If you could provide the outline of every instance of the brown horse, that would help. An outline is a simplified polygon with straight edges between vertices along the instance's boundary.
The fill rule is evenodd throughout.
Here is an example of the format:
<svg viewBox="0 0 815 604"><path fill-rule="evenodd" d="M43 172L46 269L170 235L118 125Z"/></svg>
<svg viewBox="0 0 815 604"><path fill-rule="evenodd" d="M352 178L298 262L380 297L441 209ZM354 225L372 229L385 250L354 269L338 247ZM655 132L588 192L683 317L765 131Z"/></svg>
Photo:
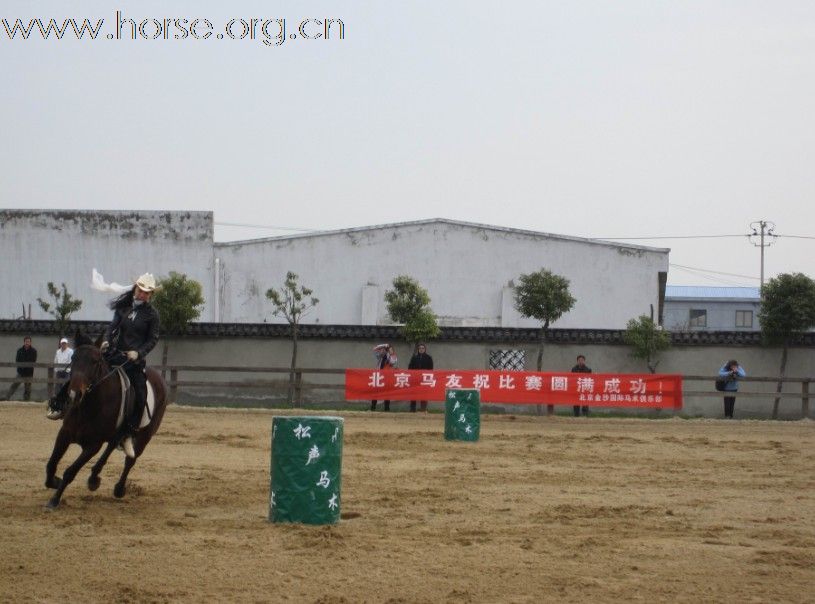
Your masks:
<svg viewBox="0 0 815 604"><path fill-rule="evenodd" d="M107 443L107 447L93 467L87 485L94 492L100 485L99 475L110 455L119 443L121 418L120 414L122 390L117 371L108 364L97 346L91 345L82 345L77 347L72 358L68 408L55 442L52 454L47 464L45 487L57 489L46 506L51 509L56 508L66 487L72 482L81 468ZM142 453L161 423L166 407L166 385L160 374L151 368L146 368L148 389L152 386L155 404L150 424L139 431L134 439L136 458L126 457L123 471L112 492L116 498L124 497L127 477L136 460ZM78 444L82 449L76 460L66 468L61 479L55 475L58 463L72 442Z"/></svg>

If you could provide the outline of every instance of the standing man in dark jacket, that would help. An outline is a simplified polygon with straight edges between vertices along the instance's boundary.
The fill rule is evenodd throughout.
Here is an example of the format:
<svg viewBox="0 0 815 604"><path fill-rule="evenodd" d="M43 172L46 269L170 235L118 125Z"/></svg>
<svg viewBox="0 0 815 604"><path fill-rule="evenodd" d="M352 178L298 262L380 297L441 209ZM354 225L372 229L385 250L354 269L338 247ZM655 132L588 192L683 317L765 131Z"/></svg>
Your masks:
<svg viewBox="0 0 815 604"><path fill-rule="evenodd" d="M32 347L32 341L30 336L25 336L23 340L23 346L17 350L15 362L20 363L35 363L37 360L37 353L36 349ZM16 370L18 378L31 378L33 375L33 367L20 367L18 366ZM5 399L10 400L22 382L16 381L11 384ZM31 382L25 382L23 400L29 401L31 396Z"/></svg>
<svg viewBox="0 0 815 604"><path fill-rule="evenodd" d="M571 370L571 372L578 373L592 373L591 368L586 365L586 359L584 355L578 355L576 359L577 363ZM579 417L581 413L581 406L576 405L573 406L574 416ZM589 406L582 406L582 414L587 417L589 414Z"/></svg>
<svg viewBox="0 0 815 604"><path fill-rule="evenodd" d="M433 369L433 359L426 351L426 347L424 343L419 343L416 348L416 352L411 358L408 369L415 370L420 370L424 369L431 370ZM426 412L427 408L427 401L420 401L420 407L422 412ZM410 412L416 412L416 402L414 399L410 404Z"/></svg>

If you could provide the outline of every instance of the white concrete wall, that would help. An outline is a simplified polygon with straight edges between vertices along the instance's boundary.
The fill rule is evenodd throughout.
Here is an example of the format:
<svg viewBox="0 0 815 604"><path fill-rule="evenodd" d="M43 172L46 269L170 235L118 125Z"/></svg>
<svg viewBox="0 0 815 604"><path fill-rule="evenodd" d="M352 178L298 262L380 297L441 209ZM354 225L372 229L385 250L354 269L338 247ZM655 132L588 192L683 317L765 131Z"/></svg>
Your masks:
<svg viewBox="0 0 815 604"><path fill-rule="evenodd" d="M658 369L659 373L710 376L703 381L686 381L683 414L692 416L721 417L723 413L722 394L715 392L713 383L719 367L731 358L736 358L753 378L778 376L781 352L779 348L706 346L674 346L663 354ZM163 338L169 345L169 365L272 367L288 367L291 359L291 341L283 338L218 337ZM190 387L183 390L181 401L214 405L231 404L248 406L278 404L285 399L287 380L286 373L259 374L208 372L180 372L181 380L226 381L276 380L276 387L252 389L225 387ZM578 354L586 355L589 366L596 372L647 373L644 362L631 358L629 347L604 344L568 344L548 343L545 349L543 371L564 371L572 367ZM302 368L323 368L372 367L374 363L371 350L376 341L307 339L300 341L298 348L298 366ZM437 369L488 369L490 349L522 349L526 351L527 370L534 370L537 349L535 345L510 342L428 342L428 348ZM738 396L736 404L736 418L768 418L772 407L775 383L746 382L741 385L741 393L767 393L761 397ZM309 374L304 377L304 395L307 403L343 404L342 375ZM787 376L801 378L815 375L815 350L810 347L790 348L787 369ZM33 334L33 346L38 349L40 362L53 362L58 336ZM11 363L25 333L0 333L0 360ZM799 418L801 410L801 399L795 397L781 399L781 418ZM412 349L405 342L393 342L402 368L407 365ZM503 408L508 412L533 412L528 405L490 405L490 409ZM651 410L595 408L595 412L651 414ZM160 365L162 342L148 357L148 364ZM42 383L34 386L34 400L46 400L46 390ZM14 367L0 367L0 377L11 378L15 375ZM786 384L784 392L800 394L801 384ZM0 382L0 400L4 399L10 382ZM35 369L35 377L42 379L46 373L44 369ZM692 396L686 392L706 392L712 396ZM404 409L405 403L394 403L394 409ZM570 411L570 406L559 407L558 412ZM18 401L22 395L22 389L15 394ZM811 402L811 413L815 413L815 402Z"/></svg>
<svg viewBox="0 0 815 604"><path fill-rule="evenodd" d="M144 272L151 272L158 277L165 276L172 270L183 273L202 284L206 304L200 320L213 320L213 218L211 212L61 211L45 210L0 210L0 283L0 317L10 319L22 315L22 305L31 305L31 319L51 319L37 304L38 296L49 302L47 283L53 281L58 288L64 281L71 295L82 300L84 306L71 317L77 320L107 320L112 315L106 304L114 295L97 292L90 288L92 269L96 268L109 282L130 283Z"/></svg>
<svg viewBox="0 0 815 604"><path fill-rule="evenodd" d="M333 324L370 324L374 315L378 324L389 324L383 295L397 275L408 274L429 291L432 307L443 325L537 327L537 321L520 318L513 305L507 285L521 274L546 268L571 280L571 294L578 300L574 308L554 325L558 327L623 328L629 319L658 308L658 272L668 270L668 250L595 243L586 240L443 221L428 221L375 228L259 240L234 244L216 244L215 253L224 268L222 322L281 321L271 315L272 308L265 296L266 289L281 286L288 269L298 273L301 283L314 289L321 304L303 321Z"/></svg>

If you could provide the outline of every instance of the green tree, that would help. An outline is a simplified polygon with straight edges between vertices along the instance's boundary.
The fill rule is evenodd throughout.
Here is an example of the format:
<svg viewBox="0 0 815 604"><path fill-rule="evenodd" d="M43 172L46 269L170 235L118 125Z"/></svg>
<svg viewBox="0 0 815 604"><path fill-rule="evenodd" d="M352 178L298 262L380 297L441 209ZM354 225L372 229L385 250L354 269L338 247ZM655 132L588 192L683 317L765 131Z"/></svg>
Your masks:
<svg viewBox="0 0 815 604"><path fill-rule="evenodd" d="M393 279L393 288L385 293L385 299L389 315L392 321L402 324L401 332L406 341L415 347L418 343L438 337L440 330L438 326L436 317L429 306L431 300L427 291L414 279L406 275L401 275Z"/></svg>
<svg viewBox="0 0 815 604"><path fill-rule="evenodd" d="M518 284L515 288L515 307L523 317L536 319L541 322L537 360L537 371L542 371L544 350L546 339L546 333L550 325L556 321L564 314L573 308L576 301L569 291L570 280L543 268L536 272L520 275ZM555 408L551 405L547 405L547 411L549 415L553 414ZM537 412L540 413L540 405Z"/></svg>
<svg viewBox="0 0 815 604"><path fill-rule="evenodd" d="M278 290L273 288L267 289L266 296L274 306L273 315L282 317L289 323L291 330L292 352L287 398L289 405L294 405L294 395L297 359L298 333L300 320L307 314L319 303L318 299L312 296L313 292L310 288L298 285L298 275L288 270L283 286Z"/></svg>
<svg viewBox="0 0 815 604"><path fill-rule="evenodd" d="M61 283L61 290L56 287L53 282L48 282L47 287L49 295L53 298L53 302L48 302L40 298L36 298L43 311L53 316L60 335L65 335L70 316L81 308L83 301L75 298L68 292L65 283Z"/></svg>
<svg viewBox="0 0 815 604"><path fill-rule="evenodd" d="M515 307L523 317L538 319L541 323L537 364L537 370L542 372L544 348L546 337L546 330L565 313L572 309L576 301L569 291L569 280L546 269L542 269L536 272L520 275L519 284L515 288Z"/></svg>
<svg viewBox="0 0 815 604"><path fill-rule="evenodd" d="M782 352L779 376L782 380L786 375L786 368L788 356L788 348L799 335L815 326L815 280L801 273L781 274L770 280L763 286L761 306L758 314L763 338L766 344L782 346ZM775 397L772 414L773 419L777 418L780 401L780 397ZM778 381L776 393L781 393L783 382Z"/></svg>
<svg viewBox="0 0 815 604"><path fill-rule="evenodd" d="M186 274L171 271L168 276L159 280L159 288L154 295L151 302L160 315L161 331L172 334L181 334L185 333L190 323L199 317L204 301L201 284L196 280L188 279ZM166 338L163 340L162 365L166 367L168 359L168 342ZM162 370L162 375L166 377L166 370Z"/></svg>
<svg viewBox="0 0 815 604"><path fill-rule="evenodd" d="M637 318L629 320L624 335L624 342L632 348L631 357L644 360L651 374L655 373L660 361L659 357L661 352L669 348L671 344L670 333L664 330L661 325L657 325L652 318L646 315L641 315Z"/></svg>

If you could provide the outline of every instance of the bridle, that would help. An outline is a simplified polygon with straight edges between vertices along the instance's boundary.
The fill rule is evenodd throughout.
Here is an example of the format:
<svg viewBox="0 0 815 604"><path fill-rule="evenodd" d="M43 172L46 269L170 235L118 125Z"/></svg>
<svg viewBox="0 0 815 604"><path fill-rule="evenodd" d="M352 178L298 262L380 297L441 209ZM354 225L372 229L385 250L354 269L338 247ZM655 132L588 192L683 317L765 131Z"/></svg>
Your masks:
<svg viewBox="0 0 815 604"><path fill-rule="evenodd" d="M115 365L106 373L102 377L92 381L77 400L72 404L80 405L85 396L119 370L131 362L128 358L124 362L119 365ZM97 372L101 369L103 358L95 362L95 367Z"/></svg>

